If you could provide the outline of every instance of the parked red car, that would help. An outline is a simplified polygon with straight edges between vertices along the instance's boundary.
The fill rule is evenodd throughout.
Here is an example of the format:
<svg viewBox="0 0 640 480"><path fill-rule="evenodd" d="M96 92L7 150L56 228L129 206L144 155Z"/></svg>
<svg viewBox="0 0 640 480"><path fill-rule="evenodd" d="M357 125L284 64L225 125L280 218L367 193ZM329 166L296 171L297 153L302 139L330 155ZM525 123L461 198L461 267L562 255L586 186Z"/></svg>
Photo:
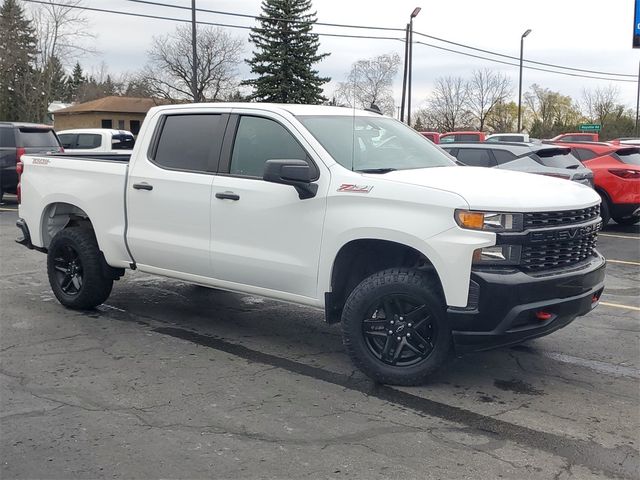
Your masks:
<svg viewBox="0 0 640 480"><path fill-rule="evenodd" d="M617 224L628 225L640 222L640 147L629 145L614 145L606 143L576 143L558 142L564 146L570 146L574 155L582 161L585 166L593 171L595 188L602 198L601 215L605 226L611 217Z"/></svg>
<svg viewBox="0 0 640 480"><path fill-rule="evenodd" d="M599 133L587 133L579 132L577 133L566 133L558 135L549 140L555 142L570 142L599 142Z"/></svg>
<svg viewBox="0 0 640 480"><path fill-rule="evenodd" d="M483 142L486 137L486 133L477 131L458 131L454 132L450 132L444 133L440 135L440 143L465 142Z"/></svg>
<svg viewBox="0 0 640 480"><path fill-rule="evenodd" d="M437 132L424 131L422 132L418 132L422 135L433 142L434 144L438 144L440 141L440 136L441 134Z"/></svg>

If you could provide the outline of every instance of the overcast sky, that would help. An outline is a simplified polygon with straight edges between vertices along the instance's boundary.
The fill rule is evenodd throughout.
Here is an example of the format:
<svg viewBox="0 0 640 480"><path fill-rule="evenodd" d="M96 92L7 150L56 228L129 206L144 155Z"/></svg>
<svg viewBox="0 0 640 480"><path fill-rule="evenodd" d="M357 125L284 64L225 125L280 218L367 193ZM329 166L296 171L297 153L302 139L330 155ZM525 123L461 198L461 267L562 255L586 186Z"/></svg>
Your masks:
<svg viewBox="0 0 640 480"><path fill-rule="evenodd" d="M313 6L320 22L392 27L404 27L414 7L419 6L422 10L414 22L414 30L455 42L518 57L520 36L527 28L533 31L525 40L525 58L575 68L637 75L640 50L632 50L633 0L481 0L429 0L313 0ZM93 47L100 53L79 59L85 69L90 70L104 61L112 73L138 70L146 61L146 54L153 36L165 34L175 29L175 22L88 12L87 16L96 37ZM413 104L418 106L428 95L437 76L453 75L470 76L474 69L487 67L503 72L512 78L514 89L513 99L517 97L518 68L473 58L420 45L414 45ZM326 94L332 93L336 81L343 80L353 61L393 51L403 55L402 41L320 37L321 51L332 54L318 65L321 75L332 77L333 82L326 87ZM580 99L583 89L613 84L619 88L621 101L635 109L637 86L636 82L614 82L561 75L525 69L523 77L524 90L534 83ZM188 19L190 15L188 11L141 5L125 0L84 0L84 6ZM197 7L255 15L260 13L260 0L197 0ZM399 37L401 32L371 31L315 26L317 33L344 33ZM252 19L201 13L198 20L248 26L255 25ZM161 3L190 6L190 0L154 0ZM416 36L415 39L459 50L465 49ZM396 103L400 100L401 71L395 81ZM248 30L232 29L233 34L247 40ZM245 78L250 74L247 65L241 65L240 74ZM246 43L245 56L250 57L252 44Z"/></svg>

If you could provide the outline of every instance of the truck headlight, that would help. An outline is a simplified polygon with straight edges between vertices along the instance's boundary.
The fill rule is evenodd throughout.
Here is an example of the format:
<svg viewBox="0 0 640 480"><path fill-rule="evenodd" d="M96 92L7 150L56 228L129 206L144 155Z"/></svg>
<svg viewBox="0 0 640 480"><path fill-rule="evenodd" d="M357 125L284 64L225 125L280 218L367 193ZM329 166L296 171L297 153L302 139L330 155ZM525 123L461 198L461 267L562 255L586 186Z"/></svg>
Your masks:
<svg viewBox="0 0 640 480"><path fill-rule="evenodd" d="M457 223L461 228L477 230L481 230L495 232L513 232L522 231L523 225L523 215L519 213L486 212L463 210L457 209L455 212L455 219Z"/></svg>
<svg viewBox="0 0 640 480"><path fill-rule="evenodd" d="M475 250L473 256L473 264L482 265L517 265L520 263L521 253L521 246L517 245L498 245L496 246L486 247Z"/></svg>

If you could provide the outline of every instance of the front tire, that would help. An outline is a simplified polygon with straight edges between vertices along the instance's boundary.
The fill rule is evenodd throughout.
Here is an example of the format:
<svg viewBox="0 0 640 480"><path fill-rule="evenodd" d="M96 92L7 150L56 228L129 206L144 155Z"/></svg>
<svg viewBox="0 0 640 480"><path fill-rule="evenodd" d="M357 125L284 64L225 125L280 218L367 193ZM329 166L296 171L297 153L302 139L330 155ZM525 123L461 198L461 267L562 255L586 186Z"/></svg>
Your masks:
<svg viewBox="0 0 640 480"><path fill-rule="evenodd" d="M102 257L93 231L83 227L71 227L62 230L55 235L48 249L47 262L48 277L53 293L61 304L69 308L81 310L91 309L101 304L109 297L113 284L113 279L106 277L102 267Z"/></svg>
<svg viewBox="0 0 640 480"><path fill-rule="evenodd" d="M433 277L415 269L395 268L382 271L368 277L355 288L347 300L342 315L343 342L354 364L373 380L381 383L401 385L421 385L446 362L451 348L451 332L446 320L445 304L438 281Z"/></svg>

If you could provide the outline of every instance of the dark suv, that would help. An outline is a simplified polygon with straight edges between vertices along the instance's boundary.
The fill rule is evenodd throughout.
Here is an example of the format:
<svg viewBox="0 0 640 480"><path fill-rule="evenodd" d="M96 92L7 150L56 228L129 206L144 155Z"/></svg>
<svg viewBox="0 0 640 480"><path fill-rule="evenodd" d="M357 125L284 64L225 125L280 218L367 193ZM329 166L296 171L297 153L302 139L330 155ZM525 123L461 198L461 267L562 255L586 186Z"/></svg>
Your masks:
<svg viewBox="0 0 640 480"><path fill-rule="evenodd" d="M0 202L4 193L17 193L18 176L16 169L17 163L23 154L59 152L63 150L52 126L47 125L11 122L0 122Z"/></svg>
<svg viewBox="0 0 640 480"><path fill-rule="evenodd" d="M494 143L452 143L440 146L457 159L460 163L470 166L492 167L496 168L544 175L571 180L593 187L593 173L580 162L572 153L571 148L555 145L508 142Z"/></svg>

